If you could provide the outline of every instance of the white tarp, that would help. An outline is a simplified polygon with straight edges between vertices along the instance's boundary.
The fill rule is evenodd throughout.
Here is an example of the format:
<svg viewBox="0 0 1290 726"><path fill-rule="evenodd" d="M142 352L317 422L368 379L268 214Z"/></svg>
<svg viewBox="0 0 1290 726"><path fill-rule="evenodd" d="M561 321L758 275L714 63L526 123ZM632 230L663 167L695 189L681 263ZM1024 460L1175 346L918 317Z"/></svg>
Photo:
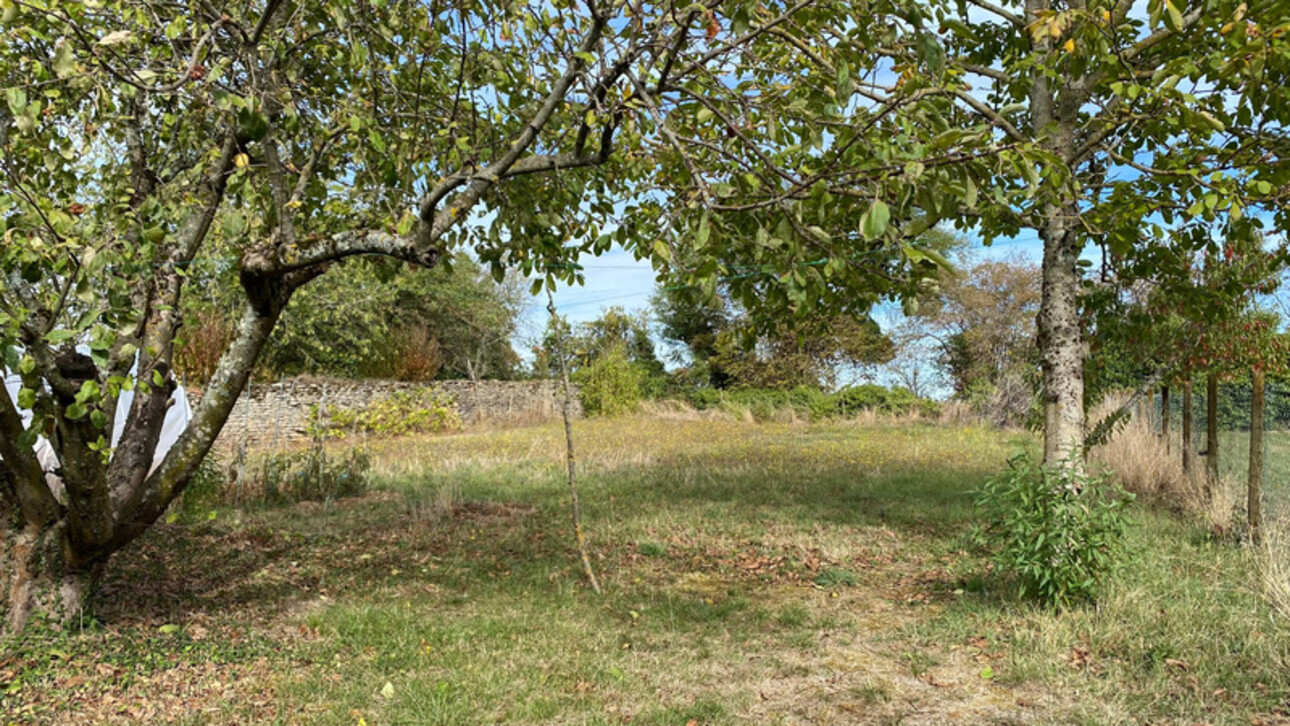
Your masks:
<svg viewBox="0 0 1290 726"><path fill-rule="evenodd" d="M176 389L166 413L151 469L156 468L187 426L193 414L182 386ZM43 437L39 437L35 446L35 452L52 485L56 485L55 492L61 492L61 482L51 473L58 467L58 460L49 442ZM120 394L112 429L111 444L114 448L118 443L133 400L133 392L123 390ZM21 383L21 379L14 375L6 375L5 386L11 399L16 402ZM30 421L31 415L29 411L22 411L24 426Z"/></svg>

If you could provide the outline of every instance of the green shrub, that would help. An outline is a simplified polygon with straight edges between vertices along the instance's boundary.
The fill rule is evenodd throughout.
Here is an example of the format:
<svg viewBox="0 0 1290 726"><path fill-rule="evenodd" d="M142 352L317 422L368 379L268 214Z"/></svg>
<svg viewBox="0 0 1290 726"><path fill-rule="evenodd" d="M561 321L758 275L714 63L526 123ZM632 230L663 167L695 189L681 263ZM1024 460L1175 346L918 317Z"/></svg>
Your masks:
<svg viewBox="0 0 1290 726"><path fill-rule="evenodd" d="M1108 476L1091 477L1073 468L1035 466L1026 455L1009 461L1010 470L991 480L978 492L976 505L985 514L988 525L973 532L974 541L991 553L992 560L999 573L1015 577L1022 597L1032 597L1047 605L1062 606L1075 601L1093 599L1103 579L1118 567L1123 556L1122 539L1128 520L1125 508L1133 496L1109 482Z"/></svg>
<svg viewBox="0 0 1290 726"><path fill-rule="evenodd" d="M748 411L757 420L771 419L775 414L790 410L799 416L813 420L853 416L865 410L872 410L884 415L902 415L916 410L925 415L934 416L939 414L940 406L937 402L916 397L907 389L900 387L891 388L870 384L846 387L831 394L811 386L798 386L788 390L762 389L743 389L721 390L706 388L691 388L685 395L687 402L698 410L725 409L735 412Z"/></svg>
<svg viewBox="0 0 1290 726"><path fill-rule="evenodd" d="M589 365L579 371L576 378L580 386L579 397L585 414L589 416L612 416L631 412L637 409L642 397L643 374L630 360L623 345L609 347Z"/></svg>
<svg viewBox="0 0 1290 726"><path fill-rule="evenodd" d="M310 501L327 501L363 495L368 490L371 457L365 448L358 447L339 453L326 451L319 445L305 451L267 456L262 460L253 475L254 481L248 483L247 499L269 505L276 505Z"/></svg>
<svg viewBox="0 0 1290 726"><path fill-rule="evenodd" d="M872 410L882 414L901 415L916 411L924 415L933 416L939 414L940 406L936 401L918 398L908 389L899 386L888 388L872 384L864 384L841 389L831 397L834 415L847 416L853 415L865 410Z"/></svg>
<svg viewBox="0 0 1290 726"><path fill-rule="evenodd" d="M706 410L718 408L721 404L723 400L723 392L717 389L708 387L698 387L688 390L684 396L688 404L697 410Z"/></svg>
<svg viewBox="0 0 1290 726"><path fill-rule="evenodd" d="M180 521L190 523L213 518L216 509L224 503L224 491L227 478L221 462L216 454L210 452L201 462L185 488L178 502L167 517L167 522Z"/></svg>
<svg viewBox="0 0 1290 726"><path fill-rule="evenodd" d="M463 426L454 398L450 395L423 388L411 391L399 391L373 401L361 409L329 408L324 412L316 405L310 407L310 424L308 433L314 438L341 438L354 433L394 436L418 433L436 433L459 431Z"/></svg>

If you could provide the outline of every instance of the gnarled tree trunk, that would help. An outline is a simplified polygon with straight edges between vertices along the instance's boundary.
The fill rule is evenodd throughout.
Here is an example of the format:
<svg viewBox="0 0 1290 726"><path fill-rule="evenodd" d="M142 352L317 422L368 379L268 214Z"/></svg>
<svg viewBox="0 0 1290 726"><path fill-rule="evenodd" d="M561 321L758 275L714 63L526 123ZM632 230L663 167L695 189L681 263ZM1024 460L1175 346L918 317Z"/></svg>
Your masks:
<svg viewBox="0 0 1290 726"><path fill-rule="evenodd" d="M12 519L4 525L3 542L0 546L0 563L8 577L0 601L4 614L4 623L0 633L19 633L35 616L55 626L74 623L86 617L90 598L106 563L105 559L88 562L78 560L68 540L68 522L64 519L51 524L29 523L24 526Z"/></svg>
<svg viewBox="0 0 1290 726"><path fill-rule="evenodd" d="M146 531L183 490L220 431L276 321L300 276L275 289L273 296L248 304L234 341L229 346L189 426L158 466L149 473L160 429L158 414L163 412L174 386L154 386L151 395L136 397L133 417L111 459L104 463L99 453L84 446L74 446L63 436L58 473L62 478L65 492L57 499L31 449L19 448L14 440L0 441L0 570L4 594L0 601L0 634L16 634L36 619L56 627L76 625L88 616L93 594L111 555ZM0 421L11 431L22 431L12 399L0 390ZM145 429L136 444L131 444L131 434Z"/></svg>

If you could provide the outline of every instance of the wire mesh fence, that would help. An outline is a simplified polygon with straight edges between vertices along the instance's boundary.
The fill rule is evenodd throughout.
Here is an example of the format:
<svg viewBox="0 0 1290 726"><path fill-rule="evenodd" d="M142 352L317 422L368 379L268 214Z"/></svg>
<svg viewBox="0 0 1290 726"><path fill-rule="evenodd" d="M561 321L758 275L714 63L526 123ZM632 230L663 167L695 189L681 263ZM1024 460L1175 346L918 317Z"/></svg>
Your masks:
<svg viewBox="0 0 1290 726"><path fill-rule="evenodd" d="M1192 385L1190 447L1192 465L1204 472L1216 457L1218 476L1235 489L1234 502L1243 521L1246 510L1246 490L1249 474L1253 394L1253 386L1250 380L1217 383L1212 407L1205 380L1199 377ZM1268 516L1290 516L1290 383L1269 380L1265 385L1264 432L1264 449L1261 468L1264 509ZM1182 386L1155 389L1147 407L1151 425L1161 436L1168 431L1170 455L1183 457L1184 415L1184 397ZM1218 446L1213 451L1208 438L1211 411L1215 421ZM1168 423L1162 414L1163 406L1167 402L1169 414Z"/></svg>

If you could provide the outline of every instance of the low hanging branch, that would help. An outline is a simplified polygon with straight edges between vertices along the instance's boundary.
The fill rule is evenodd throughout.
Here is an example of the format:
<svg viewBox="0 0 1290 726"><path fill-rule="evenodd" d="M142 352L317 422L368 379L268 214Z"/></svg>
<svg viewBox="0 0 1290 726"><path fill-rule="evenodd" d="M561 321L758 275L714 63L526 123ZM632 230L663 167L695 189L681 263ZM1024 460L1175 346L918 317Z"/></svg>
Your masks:
<svg viewBox="0 0 1290 726"><path fill-rule="evenodd" d="M590 560L586 546L580 511L579 497L576 481L576 461L572 428L572 395L563 335L559 327L553 294L548 287L548 310L554 329L556 352L559 364L563 387L562 415L565 433L567 470L571 501L571 512L576 544L585 574L593 589L598 595L602 592Z"/></svg>

